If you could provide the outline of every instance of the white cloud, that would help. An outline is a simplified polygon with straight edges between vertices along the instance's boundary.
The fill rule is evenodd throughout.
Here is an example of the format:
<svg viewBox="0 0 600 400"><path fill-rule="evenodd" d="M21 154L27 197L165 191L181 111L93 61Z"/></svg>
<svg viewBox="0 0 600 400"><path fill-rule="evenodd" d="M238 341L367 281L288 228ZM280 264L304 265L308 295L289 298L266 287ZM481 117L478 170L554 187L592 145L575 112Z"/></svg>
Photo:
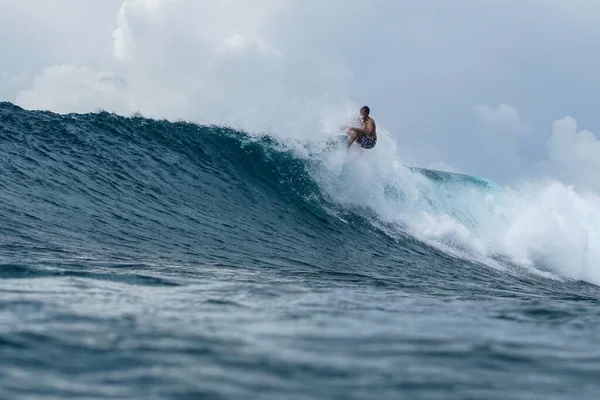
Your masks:
<svg viewBox="0 0 600 400"><path fill-rule="evenodd" d="M115 29L114 17L122 0L83 1L79 0L55 0L51 1L37 0L0 0L0 46L3 52L1 68L15 75L24 71L34 73L49 65L69 63L77 64L88 63L98 64L104 62L109 54L111 45L110 32Z"/></svg>
<svg viewBox="0 0 600 400"><path fill-rule="evenodd" d="M6 71L0 70L0 100L9 98L14 96L13 94L18 92L20 88L28 85L31 80L31 78L28 73L22 72L14 76L10 74Z"/></svg>
<svg viewBox="0 0 600 400"><path fill-rule="evenodd" d="M529 126L521 121L517 109L513 106L507 103L503 103L495 109L487 105L481 104L473 106L473 109L477 114L484 125L496 129L500 129L507 134L514 136L515 135L520 134L529 130Z"/></svg>
<svg viewBox="0 0 600 400"><path fill-rule="evenodd" d="M582 189L595 189L600 190L600 183L597 178L600 167L600 141L594 134L587 130L579 130L576 120L570 116L554 121L551 134L544 144L545 150L544 159L537 163L537 174L549 175L559 179L565 183L577 186ZM504 103L495 109L487 105L477 105L473 107L484 129L482 133L485 135L486 146L490 146L493 152L487 155L489 161L493 164L502 165L502 170L511 170L515 165L519 166L514 169L534 173L534 168L528 169L523 165L525 161L519 155L520 139L531 132L530 126L521 121L518 110L514 106Z"/></svg>
<svg viewBox="0 0 600 400"><path fill-rule="evenodd" d="M600 190L600 182L597 177L600 170L600 142L596 136L587 130L578 130L577 122L571 117L566 117L554 122L551 136L547 142L547 159L541 164L544 170L568 183L576 185L580 187Z"/></svg>
<svg viewBox="0 0 600 400"><path fill-rule="evenodd" d="M113 54L119 63L114 74L88 68L51 67L37 77L31 89L22 92L17 98L17 103L28 108L48 108L58 111L89 111L99 107L126 114L137 112L150 116L177 119L183 118L208 123L233 125L256 131L268 129L287 134L320 135L318 114L331 104L347 107L350 71L340 58L330 57L316 47L307 50L311 53L298 54L289 48L278 49L270 40L277 40L282 18L299 2L264 0L249 3L231 0L219 2L182 0L170 1L129 0L123 3L117 15L117 27L113 34ZM127 84L116 86L111 83L118 76ZM100 77L110 77L109 84L98 84ZM67 99L60 87L66 87L71 96Z"/></svg>
<svg viewBox="0 0 600 400"><path fill-rule="evenodd" d="M33 109L50 109L61 113L94 111L98 109L105 109L125 113L130 110L126 84L121 80L108 73L103 73L90 70L84 67L64 66L53 66L46 69L43 74L35 78L31 90L21 91L17 98L17 103L26 108Z"/></svg>
<svg viewBox="0 0 600 400"><path fill-rule="evenodd" d="M264 55L277 59L283 58L282 52L272 47L260 38L254 35L246 36L240 34L236 34L224 41L225 46L221 48L221 51L226 52L230 51L233 52L256 51Z"/></svg>
<svg viewBox="0 0 600 400"><path fill-rule="evenodd" d="M124 60L127 56L128 46L131 46L132 39L127 19L125 13L125 4L120 7L117 17L119 27L115 29L112 36L114 41L113 44L113 53L114 57L120 60Z"/></svg>

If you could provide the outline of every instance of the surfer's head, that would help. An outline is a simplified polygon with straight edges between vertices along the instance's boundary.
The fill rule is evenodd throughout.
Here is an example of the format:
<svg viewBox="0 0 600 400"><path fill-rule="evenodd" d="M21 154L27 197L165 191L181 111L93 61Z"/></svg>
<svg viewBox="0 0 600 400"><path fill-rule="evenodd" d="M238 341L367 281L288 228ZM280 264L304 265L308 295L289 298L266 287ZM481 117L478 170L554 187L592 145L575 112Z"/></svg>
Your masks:
<svg viewBox="0 0 600 400"><path fill-rule="evenodd" d="M370 110L368 106L363 106L360 110L360 112L361 116L366 117L368 117L370 112Z"/></svg>

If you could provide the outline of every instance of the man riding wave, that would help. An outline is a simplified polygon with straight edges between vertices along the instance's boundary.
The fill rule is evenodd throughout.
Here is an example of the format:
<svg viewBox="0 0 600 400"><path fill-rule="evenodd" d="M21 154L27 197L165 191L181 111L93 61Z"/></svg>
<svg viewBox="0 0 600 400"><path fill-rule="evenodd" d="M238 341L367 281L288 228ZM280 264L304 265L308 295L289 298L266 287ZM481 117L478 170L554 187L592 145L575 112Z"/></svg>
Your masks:
<svg viewBox="0 0 600 400"><path fill-rule="evenodd" d="M375 121L369 116L370 110L368 106L363 106L360 110L362 124L362 128L352 127L348 128L348 149L356 141L363 149L372 149L376 144L377 138Z"/></svg>

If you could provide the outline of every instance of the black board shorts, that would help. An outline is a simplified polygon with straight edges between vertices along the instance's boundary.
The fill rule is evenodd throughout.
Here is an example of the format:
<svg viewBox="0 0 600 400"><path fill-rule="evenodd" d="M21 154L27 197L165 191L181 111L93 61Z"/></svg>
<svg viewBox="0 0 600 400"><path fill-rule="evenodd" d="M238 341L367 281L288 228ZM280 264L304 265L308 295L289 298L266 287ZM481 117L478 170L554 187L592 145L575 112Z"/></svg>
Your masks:
<svg viewBox="0 0 600 400"><path fill-rule="evenodd" d="M365 134L360 134L356 141L360 144L362 148L367 149L371 149L375 146L376 142L376 139L374 139L370 136Z"/></svg>

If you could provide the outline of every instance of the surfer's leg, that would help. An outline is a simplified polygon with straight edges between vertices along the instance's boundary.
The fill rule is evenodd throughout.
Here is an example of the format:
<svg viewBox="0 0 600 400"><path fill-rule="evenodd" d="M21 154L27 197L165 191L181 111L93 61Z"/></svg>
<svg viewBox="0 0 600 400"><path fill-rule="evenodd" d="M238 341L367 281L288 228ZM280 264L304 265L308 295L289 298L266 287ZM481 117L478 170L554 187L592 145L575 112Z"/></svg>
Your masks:
<svg viewBox="0 0 600 400"><path fill-rule="evenodd" d="M351 134L348 140L348 148L350 148L350 147L356 140L358 136L358 132L357 134L356 132Z"/></svg>

